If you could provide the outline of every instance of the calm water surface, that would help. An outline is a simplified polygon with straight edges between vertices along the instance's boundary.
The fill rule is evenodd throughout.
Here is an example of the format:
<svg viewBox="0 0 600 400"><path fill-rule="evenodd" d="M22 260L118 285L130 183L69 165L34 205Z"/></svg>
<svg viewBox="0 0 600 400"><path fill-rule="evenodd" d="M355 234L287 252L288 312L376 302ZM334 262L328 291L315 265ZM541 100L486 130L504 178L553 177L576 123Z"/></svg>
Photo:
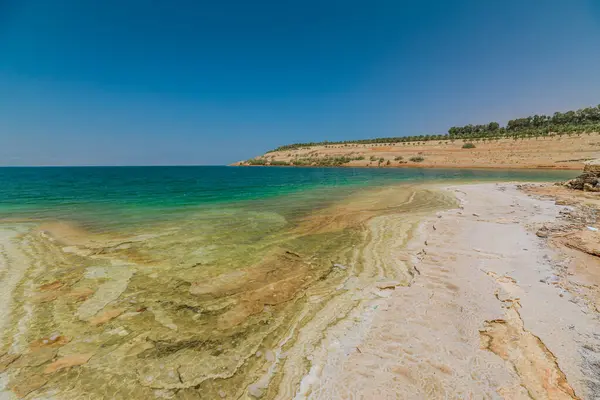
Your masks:
<svg viewBox="0 0 600 400"><path fill-rule="evenodd" d="M130 224L140 224L173 217L182 213L203 210L245 209L259 211L268 210L290 217L302 214L348 195L360 189L400 183L446 181L549 181L564 180L576 174L570 171L403 169L296 168L254 167L250 168L193 166L189 167L51 167L29 168L0 168L0 218L62 219L76 221L97 228L101 225L117 228Z"/></svg>

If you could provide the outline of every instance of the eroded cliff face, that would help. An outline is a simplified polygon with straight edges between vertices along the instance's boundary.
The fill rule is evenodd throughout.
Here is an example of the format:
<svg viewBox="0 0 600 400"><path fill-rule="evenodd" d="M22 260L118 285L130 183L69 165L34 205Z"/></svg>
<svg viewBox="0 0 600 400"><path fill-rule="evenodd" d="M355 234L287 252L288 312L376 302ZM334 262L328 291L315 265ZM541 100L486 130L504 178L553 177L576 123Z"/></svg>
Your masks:
<svg viewBox="0 0 600 400"><path fill-rule="evenodd" d="M232 165L317 166L392 168L495 168L499 169L516 168L581 170L586 162L600 157L600 133L596 132L590 134L536 138L481 140L472 143L474 147L463 148L464 144L472 142L467 140L458 140L422 141L399 143L378 143L321 145L269 152L250 160L241 161Z"/></svg>

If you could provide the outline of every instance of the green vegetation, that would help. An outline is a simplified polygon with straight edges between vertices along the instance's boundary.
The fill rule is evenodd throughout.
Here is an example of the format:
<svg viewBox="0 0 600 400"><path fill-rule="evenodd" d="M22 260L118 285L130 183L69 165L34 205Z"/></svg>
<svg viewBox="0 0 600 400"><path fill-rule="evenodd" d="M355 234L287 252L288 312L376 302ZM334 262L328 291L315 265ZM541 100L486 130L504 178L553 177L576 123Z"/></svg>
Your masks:
<svg viewBox="0 0 600 400"><path fill-rule="evenodd" d="M272 160L270 163L270 165L275 166L289 166L290 164L288 162L284 161L280 161Z"/></svg>
<svg viewBox="0 0 600 400"><path fill-rule="evenodd" d="M465 143L464 143L462 147L464 149L471 149L476 147L473 143L469 142Z"/></svg>
<svg viewBox="0 0 600 400"><path fill-rule="evenodd" d="M411 157L409 160L413 162L420 162L424 161L424 158L421 156L414 156L416 157Z"/></svg>
<svg viewBox="0 0 600 400"><path fill-rule="evenodd" d="M259 158L253 158L255 159L250 159L246 161L249 165L266 165L266 160Z"/></svg>
<svg viewBox="0 0 600 400"><path fill-rule="evenodd" d="M482 139L493 140L507 137L516 139L523 138L535 138L565 134L569 135L596 132L600 132L600 105L573 111L563 112L556 112L552 116L538 115L515 119L508 122L505 128L496 122L480 125L468 125L460 127L451 127L446 134L434 134L397 137L374 138L370 139L331 142L327 141L291 144L282 146L272 151L293 150L315 146L335 147L339 145L348 146L362 144L385 144L449 140L453 141L457 139L468 140Z"/></svg>
<svg viewBox="0 0 600 400"><path fill-rule="evenodd" d="M401 156L397 156L393 159L396 161L400 161L403 160L403 157Z"/></svg>
<svg viewBox="0 0 600 400"><path fill-rule="evenodd" d="M321 158L319 157L310 156L308 157L299 157L291 161L290 164L296 166L340 166L348 163L355 160L364 160L365 156L347 157L349 156L332 157L326 156Z"/></svg>

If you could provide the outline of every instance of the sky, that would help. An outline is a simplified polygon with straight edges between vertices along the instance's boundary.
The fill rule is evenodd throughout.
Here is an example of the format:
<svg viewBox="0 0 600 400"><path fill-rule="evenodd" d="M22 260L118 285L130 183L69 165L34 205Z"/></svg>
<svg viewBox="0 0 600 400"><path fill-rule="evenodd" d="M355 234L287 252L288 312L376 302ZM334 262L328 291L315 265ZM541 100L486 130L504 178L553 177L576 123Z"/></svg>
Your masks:
<svg viewBox="0 0 600 400"><path fill-rule="evenodd" d="M574 109L600 104L600 0L437 0L310 0L298 1L276 0L176 0L0 0L0 165L201 165L226 164L255 156L280 145L299 142L445 133L450 126L497 121L501 123L516 117Z"/></svg>

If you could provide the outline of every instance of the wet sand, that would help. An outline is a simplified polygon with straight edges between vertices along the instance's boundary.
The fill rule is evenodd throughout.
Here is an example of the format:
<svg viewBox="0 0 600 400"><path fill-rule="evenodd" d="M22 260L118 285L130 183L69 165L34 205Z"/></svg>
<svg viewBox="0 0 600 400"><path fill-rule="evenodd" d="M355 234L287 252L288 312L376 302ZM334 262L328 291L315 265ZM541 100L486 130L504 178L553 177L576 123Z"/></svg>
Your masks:
<svg viewBox="0 0 600 400"><path fill-rule="evenodd" d="M172 226L157 227L152 234L122 237L89 234L64 225L7 224L0 229L2 281L0 372L0 395L9 398L83 398L264 399L527 398L553 399L592 398L597 395L598 313L574 286L556 284L556 279L585 281L589 278L576 271L569 275L564 272L568 256L535 233L541 225L555 223L565 207L524 193L511 184L481 184L446 187L401 186L368 191L306 216L291 228L244 246L237 253L211 259L209 248L198 252L187 224L180 230Z"/></svg>

